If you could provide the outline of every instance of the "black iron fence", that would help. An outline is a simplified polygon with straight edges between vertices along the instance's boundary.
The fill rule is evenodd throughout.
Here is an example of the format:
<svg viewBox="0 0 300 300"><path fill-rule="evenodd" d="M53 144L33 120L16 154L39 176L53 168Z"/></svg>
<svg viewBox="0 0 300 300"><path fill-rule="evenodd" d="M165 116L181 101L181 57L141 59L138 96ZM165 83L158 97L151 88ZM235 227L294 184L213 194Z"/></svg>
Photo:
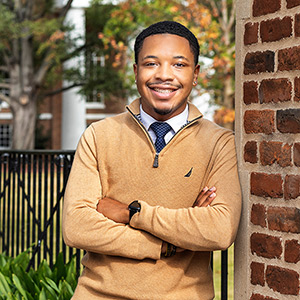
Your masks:
<svg viewBox="0 0 300 300"><path fill-rule="evenodd" d="M80 262L80 251L66 246L63 242L61 231L61 217L63 197L66 184L74 156L74 151L0 151L0 228L1 250L10 256L15 257L20 253L30 248L31 250L31 259L28 268L37 266L43 259L47 260L51 266L60 252L63 252L65 261L68 261L73 254L77 253L77 265L79 268Z"/></svg>
<svg viewBox="0 0 300 300"><path fill-rule="evenodd" d="M77 268L80 269L80 260L84 251L68 247L64 244L61 231L61 216L64 191L73 160L74 156L74 151L61 151L0 151L0 249L8 255L13 257L30 248L31 250L31 259L28 268L32 267L35 268L44 258L52 266L60 252L63 252L64 261L68 262L75 253L76 255ZM222 251L221 258L221 299L224 300L228 299L228 251Z"/></svg>

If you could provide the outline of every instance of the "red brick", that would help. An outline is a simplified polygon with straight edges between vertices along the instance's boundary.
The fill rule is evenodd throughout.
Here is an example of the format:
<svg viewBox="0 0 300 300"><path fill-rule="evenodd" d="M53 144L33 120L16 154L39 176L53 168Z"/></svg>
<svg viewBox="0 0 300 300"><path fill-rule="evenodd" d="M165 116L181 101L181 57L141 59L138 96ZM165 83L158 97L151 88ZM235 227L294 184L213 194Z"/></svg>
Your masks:
<svg viewBox="0 0 300 300"><path fill-rule="evenodd" d="M251 270L251 284L255 285L259 285L263 286L265 285L264 270L264 264L262 263L252 262L250 266Z"/></svg>
<svg viewBox="0 0 300 300"><path fill-rule="evenodd" d="M295 17L294 29L295 31L295 37L300 37L300 14L296 14Z"/></svg>
<svg viewBox="0 0 300 300"><path fill-rule="evenodd" d="M298 295L299 291L299 274L296 272L292 270L269 265L268 267L267 265L266 276L266 281L269 287L275 291L285 295Z"/></svg>
<svg viewBox="0 0 300 300"><path fill-rule="evenodd" d="M271 142L263 141L260 145L260 156L261 164L265 166L266 165L271 165L277 162L281 167L285 167L290 166L292 165L291 160L291 146L287 144L284 145L280 142Z"/></svg>
<svg viewBox="0 0 300 300"><path fill-rule="evenodd" d="M262 80L262 81L259 88L259 97L260 103L269 103L273 102L276 103L280 102L289 101L291 100L292 90L292 86L291 82L287 79L281 78L283 79L270 79Z"/></svg>
<svg viewBox="0 0 300 300"><path fill-rule="evenodd" d="M280 174L275 174L255 173L251 173L251 179L250 177L251 187L251 194L258 196L264 197L281 198L283 195L283 191L282 184L283 182Z"/></svg>
<svg viewBox="0 0 300 300"><path fill-rule="evenodd" d="M265 297L263 295L257 294L252 294L250 300L265 300Z"/></svg>
<svg viewBox="0 0 300 300"><path fill-rule="evenodd" d="M264 205L260 204L254 204L252 205L251 216L251 222L255 225L259 225L263 227L266 227L266 209Z"/></svg>
<svg viewBox="0 0 300 300"><path fill-rule="evenodd" d="M244 82L243 86L244 98L244 103L247 105L253 103L258 103L258 83L254 81L249 81L251 82Z"/></svg>
<svg viewBox="0 0 300 300"><path fill-rule="evenodd" d="M278 110L276 116L277 129L282 133L300 133L300 109L288 109L286 110Z"/></svg>
<svg viewBox="0 0 300 300"><path fill-rule="evenodd" d="M258 23L247 23L245 26L244 40L244 44L247 45L254 44L258 42Z"/></svg>
<svg viewBox="0 0 300 300"><path fill-rule="evenodd" d="M281 71L299 70L300 68L300 46L298 46L296 47L289 48L283 49L278 51L278 70Z"/></svg>
<svg viewBox="0 0 300 300"><path fill-rule="evenodd" d="M286 175L285 179L284 188L284 197L286 200L295 199L300 196L300 175Z"/></svg>
<svg viewBox="0 0 300 300"><path fill-rule="evenodd" d="M260 29L260 35L263 43L264 42L271 42L280 40L284 38L290 37L292 34L292 21L291 17L284 17L283 19L277 18L264 21L261 22Z"/></svg>
<svg viewBox="0 0 300 300"><path fill-rule="evenodd" d="M292 161L291 155L291 151L292 145L286 144L282 147L280 155L278 159L278 163L281 167L285 167L293 165L292 164L291 159Z"/></svg>
<svg viewBox="0 0 300 300"><path fill-rule="evenodd" d="M294 146L294 152L293 150L294 156L294 164L298 167L300 167L300 143L295 143Z"/></svg>
<svg viewBox="0 0 300 300"><path fill-rule="evenodd" d="M300 209L299 209L295 207L270 207L267 211L267 216L268 226L270 230L274 230L283 232L300 233Z"/></svg>
<svg viewBox="0 0 300 300"><path fill-rule="evenodd" d="M258 160L257 155L257 143L254 141L248 141L245 146L244 149L244 158L245 162L256 163L257 163Z"/></svg>
<svg viewBox="0 0 300 300"><path fill-rule="evenodd" d="M295 101L299 102L300 100L300 77L296 77L294 81L294 88L295 96L294 101Z"/></svg>
<svg viewBox="0 0 300 300"><path fill-rule="evenodd" d="M245 131L247 134L254 133L261 133L270 134L274 132L275 131L274 124L274 111L270 110L250 110L245 112L244 119L244 125Z"/></svg>
<svg viewBox="0 0 300 300"><path fill-rule="evenodd" d="M273 13L281 9L281 1L279 0L254 0L253 3L253 16L258 16L265 15L271 13Z"/></svg>
<svg viewBox="0 0 300 300"><path fill-rule="evenodd" d="M265 300L280 300L278 299L272 298L272 297L267 296L266 295Z"/></svg>
<svg viewBox="0 0 300 300"><path fill-rule="evenodd" d="M300 5L300 0L287 0L287 8L292 8L297 6Z"/></svg>
<svg viewBox="0 0 300 300"><path fill-rule="evenodd" d="M293 263L298 263L300 260L300 245L298 242L298 240L287 240L285 243L285 252L284 257L286 262Z"/></svg>
<svg viewBox="0 0 300 300"><path fill-rule="evenodd" d="M252 254L255 253L259 256L267 258L280 258L280 257L282 253L282 247L280 238L278 237L273 236L259 233L253 233L251 236L250 241L250 245Z"/></svg>
<svg viewBox="0 0 300 300"><path fill-rule="evenodd" d="M250 300L280 300L278 299L273 298L266 296L266 297L262 295L258 294L252 294Z"/></svg>
<svg viewBox="0 0 300 300"><path fill-rule="evenodd" d="M244 74L246 75L251 74L255 74L263 72L272 72L274 71L275 61L274 62L275 53L272 51L267 50L269 51L260 52L260 51L248 53L247 54L245 58L244 65Z"/></svg>

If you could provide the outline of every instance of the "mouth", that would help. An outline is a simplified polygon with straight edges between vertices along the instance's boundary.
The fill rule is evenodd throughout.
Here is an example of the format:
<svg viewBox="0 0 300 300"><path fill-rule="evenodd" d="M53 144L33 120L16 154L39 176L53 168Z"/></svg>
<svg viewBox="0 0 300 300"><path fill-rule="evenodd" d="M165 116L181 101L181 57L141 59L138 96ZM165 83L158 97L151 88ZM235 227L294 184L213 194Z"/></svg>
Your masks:
<svg viewBox="0 0 300 300"><path fill-rule="evenodd" d="M169 89L155 88L150 88L156 92L165 94L169 94L175 91L173 89Z"/></svg>
<svg viewBox="0 0 300 300"><path fill-rule="evenodd" d="M157 97L162 98L167 98L173 95L180 87L180 86L175 85L167 83L168 84L163 84L151 83L153 84L148 84L148 87Z"/></svg>

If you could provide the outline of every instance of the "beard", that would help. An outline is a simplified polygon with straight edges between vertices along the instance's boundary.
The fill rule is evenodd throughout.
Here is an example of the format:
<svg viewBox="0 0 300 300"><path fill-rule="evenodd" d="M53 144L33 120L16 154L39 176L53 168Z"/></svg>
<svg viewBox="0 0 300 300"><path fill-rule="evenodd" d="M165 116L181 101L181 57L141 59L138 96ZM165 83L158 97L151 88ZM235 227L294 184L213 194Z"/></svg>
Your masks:
<svg viewBox="0 0 300 300"><path fill-rule="evenodd" d="M172 109L160 109L154 108L154 110L157 114L162 115L166 115L171 113L172 111Z"/></svg>

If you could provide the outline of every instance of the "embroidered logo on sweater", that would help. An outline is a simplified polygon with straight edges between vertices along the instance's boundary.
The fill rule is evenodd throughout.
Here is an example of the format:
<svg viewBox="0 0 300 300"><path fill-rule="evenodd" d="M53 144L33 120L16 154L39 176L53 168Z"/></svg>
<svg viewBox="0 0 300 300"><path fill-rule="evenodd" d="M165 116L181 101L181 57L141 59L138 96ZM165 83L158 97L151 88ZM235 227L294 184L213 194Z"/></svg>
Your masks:
<svg viewBox="0 0 300 300"><path fill-rule="evenodd" d="M184 175L184 177L190 177L192 173L193 167L192 167L187 174Z"/></svg>

